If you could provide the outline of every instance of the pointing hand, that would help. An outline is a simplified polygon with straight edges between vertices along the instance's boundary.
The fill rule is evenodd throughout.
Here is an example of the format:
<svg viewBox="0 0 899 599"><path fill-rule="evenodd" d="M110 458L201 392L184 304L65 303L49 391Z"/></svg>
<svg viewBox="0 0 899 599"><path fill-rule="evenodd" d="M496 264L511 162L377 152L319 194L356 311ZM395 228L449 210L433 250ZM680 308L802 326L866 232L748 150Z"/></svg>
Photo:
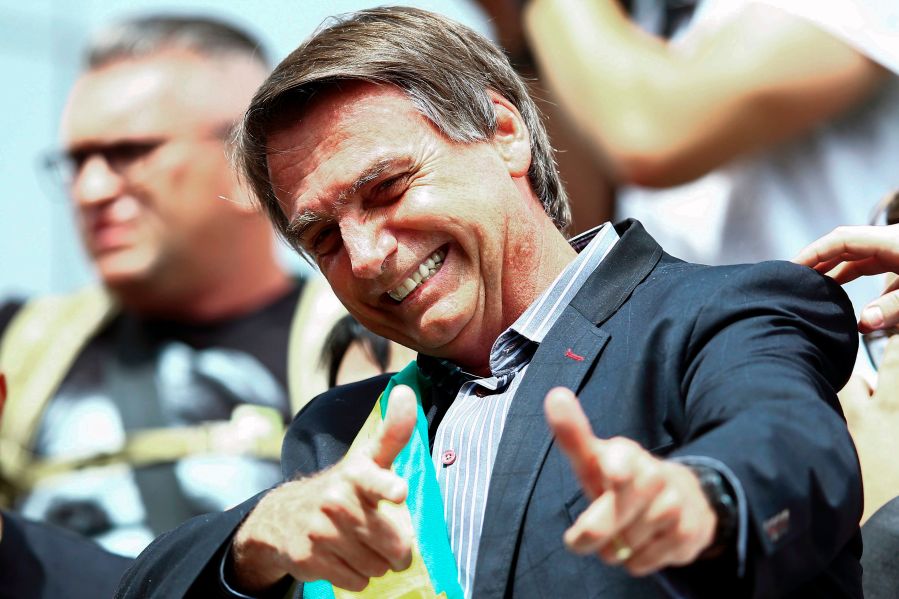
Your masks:
<svg viewBox="0 0 899 599"><path fill-rule="evenodd" d="M657 459L633 441L622 437L605 440L596 437L574 394L570 390L559 387L547 393L545 404L546 417L559 445L569 460L591 504L565 533L564 540L570 550L579 554L595 554L609 564L622 564L632 575L643 576L666 567L691 563L713 540L717 519L692 471L684 465Z"/></svg>
<svg viewBox="0 0 899 599"><path fill-rule="evenodd" d="M352 451L338 464L312 477L289 482L276 488L263 498L239 529L233 543L233 570L238 586L245 591L256 592L270 587L288 574L301 581L325 579L338 587L359 592L366 587L370 578L382 576L389 570L402 571L411 564L412 532L403 529L377 509L381 500L401 504L407 495L407 483L390 469L393 461L409 440L416 422L417 408L414 392L406 386L397 386L391 392L387 414L378 437L356 451Z"/></svg>

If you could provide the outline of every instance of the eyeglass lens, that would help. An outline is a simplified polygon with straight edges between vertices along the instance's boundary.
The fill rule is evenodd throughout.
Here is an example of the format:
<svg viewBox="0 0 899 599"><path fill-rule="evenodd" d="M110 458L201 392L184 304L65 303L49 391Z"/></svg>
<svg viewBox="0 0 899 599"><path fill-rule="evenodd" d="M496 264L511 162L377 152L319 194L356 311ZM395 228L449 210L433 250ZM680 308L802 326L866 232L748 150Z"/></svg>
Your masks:
<svg viewBox="0 0 899 599"><path fill-rule="evenodd" d="M165 141L154 139L139 141L128 141L102 146L80 148L72 151L55 153L47 157L45 162L47 167L51 169L64 185L70 185L76 178L90 158L96 155L101 156L111 170L117 174L124 175L133 167L145 159Z"/></svg>
<svg viewBox="0 0 899 599"><path fill-rule="evenodd" d="M899 328L891 328L889 329L875 331L863 335L862 339L867 353L875 370L879 370L886 347L891 337L899 333Z"/></svg>

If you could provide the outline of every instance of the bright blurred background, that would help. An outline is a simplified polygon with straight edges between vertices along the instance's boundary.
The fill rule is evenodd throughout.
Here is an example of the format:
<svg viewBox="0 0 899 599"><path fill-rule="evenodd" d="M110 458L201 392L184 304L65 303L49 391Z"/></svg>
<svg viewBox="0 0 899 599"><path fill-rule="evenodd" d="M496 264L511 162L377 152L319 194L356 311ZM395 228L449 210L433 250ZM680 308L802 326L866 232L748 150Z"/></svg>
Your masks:
<svg viewBox="0 0 899 599"><path fill-rule="evenodd" d="M0 71L3 81L0 103L2 131L0 138L0 299L73 290L94 279L81 248L67 198L41 169L38 160L42 152L58 146L58 124L70 88L81 70L82 50L91 32L111 20L144 13L206 14L226 19L240 25L263 40L272 59L277 62L291 51L328 16L384 3L358 0L89 0L0 0ZM389 4L406 4L444 13L492 37L491 26L481 10L466 0L393 1ZM304 271L305 264L285 250L285 258L295 270Z"/></svg>

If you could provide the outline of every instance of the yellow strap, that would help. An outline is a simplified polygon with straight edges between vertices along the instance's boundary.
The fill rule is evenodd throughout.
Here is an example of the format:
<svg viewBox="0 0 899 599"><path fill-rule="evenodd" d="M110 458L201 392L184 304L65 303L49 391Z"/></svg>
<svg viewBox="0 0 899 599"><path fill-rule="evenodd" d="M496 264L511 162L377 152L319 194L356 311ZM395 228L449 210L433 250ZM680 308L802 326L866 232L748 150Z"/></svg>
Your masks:
<svg viewBox="0 0 899 599"><path fill-rule="evenodd" d="M210 422L195 426L145 429L129 433L124 446L120 451L96 454L72 459L49 459L32 461L16 483L21 490L30 490L45 479L84 468L101 467L116 464L126 464L136 467L175 462L186 457L208 453L249 456L278 462L284 433L284 425L280 412L274 408L248 404L243 404L234 409L230 422Z"/></svg>
<svg viewBox="0 0 899 599"><path fill-rule="evenodd" d="M40 298L30 301L14 317L0 341L0 370L6 374L9 395L0 425L0 506L10 504L12 493L22 492L8 486L29 488L37 480L68 467L84 467L85 461L43 462L39 468L31 451L43 412L77 357L87 343L116 312L116 307L110 295L101 288L91 288L71 295ZM292 411L296 413L315 396L327 389L327 372L321 365L321 353L325 338L333 326L346 312L322 276L313 276L305 284L292 321L288 350L288 388ZM140 435L134 436L134 447L119 452L86 458L107 463L125 461L131 457L138 460L169 461L168 456L186 457L186 447L201 447L208 432L202 428L191 433L179 428L168 437L159 428L143 442ZM276 449L266 448L258 457L279 456L281 437ZM28 473L33 464L38 470Z"/></svg>
<svg viewBox="0 0 899 599"><path fill-rule="evenodd" d="M307 279L293 319L288 350L288 385L293 413L297 413L313 398L328 389L327 370L321 366L321 354L326 337L338 320L348 313L333 293L326 280L318 273Z"/></svg>
<svg viewBox="0 0 899 599"><path fill-rule="evenodd" d="M89 288L68 296L55 296L36 299L23 306L12 320L0 342L0 368L7 376L8 396L3 417L0 421L0 478L16 478L29 462L31 457L30 450L44 409L85 344L115 312L115 304L105 290L98 288ZM0 503L9 498L0 497Z"/></svg>

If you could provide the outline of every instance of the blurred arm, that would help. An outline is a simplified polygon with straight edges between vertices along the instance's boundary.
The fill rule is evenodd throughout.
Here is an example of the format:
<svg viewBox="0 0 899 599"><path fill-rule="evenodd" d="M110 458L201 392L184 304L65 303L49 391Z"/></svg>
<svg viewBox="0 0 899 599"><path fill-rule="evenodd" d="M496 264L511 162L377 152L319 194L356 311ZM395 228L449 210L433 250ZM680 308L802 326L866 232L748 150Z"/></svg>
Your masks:
<svg viewBox="0 0 899 599"><path fill-rule="evenodd" d="M861 378L855 377L840 391L839 396L860 460L865 498L864 512L861 519L862 524L881 507L899 494L899 473L895 466L895 457L899 451L899 437L895 434L899 424L899 339L893 337L887 346L878 373L877 390L872 390Z"/></svg>
<svg viewBox="0 0 899 599"><path fill-rule="evenodd" d="M838 115L863 100L885 77L885 70L842 42L803 20L762 5L748 6L741 15L714 32L690 32L689 51L679 50L637 29L614 0L533 0L525 12L525 30L545 79L593 143L608 156L619 181L652 186L667 186L689 181L736 157L788 139Z"/></svg>

